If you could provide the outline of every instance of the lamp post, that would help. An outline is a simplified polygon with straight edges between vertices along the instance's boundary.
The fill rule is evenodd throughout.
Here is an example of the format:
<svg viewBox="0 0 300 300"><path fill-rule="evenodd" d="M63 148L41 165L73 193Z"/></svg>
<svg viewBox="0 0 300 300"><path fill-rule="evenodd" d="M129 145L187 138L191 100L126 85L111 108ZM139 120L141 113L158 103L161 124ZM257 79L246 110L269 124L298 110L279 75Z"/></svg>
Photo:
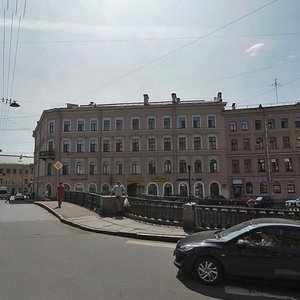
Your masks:
<svg viewBox="0 0 300 300"><path fill-rule="evenodd" d="M191 202L191 196L192 198L191 193L191 167L192 166L188 165L188 175L189 189L189 202Z"/></svg>

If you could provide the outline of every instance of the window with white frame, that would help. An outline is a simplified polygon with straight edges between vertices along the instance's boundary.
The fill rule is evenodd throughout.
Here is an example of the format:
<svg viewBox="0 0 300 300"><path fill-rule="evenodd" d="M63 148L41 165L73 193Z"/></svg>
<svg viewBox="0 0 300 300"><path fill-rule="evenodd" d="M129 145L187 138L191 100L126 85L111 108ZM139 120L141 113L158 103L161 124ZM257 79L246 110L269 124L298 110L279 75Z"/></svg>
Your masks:
<svg viewBox="0 0 300 300"><path fill-rule="evenodd" d="M63 150L62 148L63 152L64 153L69 153L70 151L70 140L63 140Z"/></svg>
<svg viewBox="0 0 300 300"><path fill-rule="evenodd" d="M92 119L90 122L90 130L93 131L97 131L98 129L98 121L96 119Z"/></svg>
<svg viewBox="0 0 300 300"><path fill-rule="evenodd" d="M216 136L209 136L208 139L208 147L210 150L214 150L217 149L217 140Z"/></svg>
<svg viewBox="0 0 300 300"><path fill-rule="evenodd" d="M84 131L84 127L85 123L84 120L78 120L77 123L77 131L81 132Z"/></svg>
<svg viewBox="0 0 300 300"><path fill-rule="evenodd" d="M164 137L163 140L163 147L164 151L170 151L172 149L171 144L171 138L169 137Z"/></svg>
<svg viewBox="0 0 300 300"><path fill-rule="evenodd" d="M192 118L193 124L193 128L200 128L201 127L200 116L193 116Z"/></svg>
<svg viewBox="0 0 300 300"><path fill-rule="evenodd" d="M201 137L199 136L194 136L193 139L193 149L196 150L201 150L202 146L201 148Z"/></svg>
<svg viewBox="0 0 300 300"><path fill-rule="evenodd" d="M64 120L63 123L63 131L66 132L70 132L71 130L71 121L69 120Z"/></svg>
<svg viewBox="0 0 300 300"><path fill-rule="evenodd" d="M103 152L110 152L110 141L111 143L110 139L103 139Z"/></svg>
<svg viewBox="0 0 300 300"><path fill-rule="evenodd" d="M55 131L55 121L49 121L49 127L48 132L50 133L54 133Z"/></svg>
<svg viewBox="0 0 300 300"><path fill-rule="evenodd" d="M155 151L156 149L156 139L154 138L148 138L148 151Z"/></svg>
<svg viewBox="0 0 300 300"><path fill-rule="evenodd" d="M124 123L123 119L119 118L117 120L116 118L116 123L115 125L116 131L120 131L124 130Z"/></svg>
<svg viewBox="0 0 300 300"><path fill-rule="evenodd" d="M214 115L208 115L207 118L207 124L208 128L215 128L216 126L216 116Z"/></svg>
<svg viewBox="0 0 300 300"><path fill-rule="evenodd" d="M116 138L115 143L115 151L118 152L123 152L123 138Z"/></svg>
<svg viewBox="0 0 300 300"><path fill-rule="evenodd" d="M172 164L170 160L166 160L164 163L164 173L167 174L171 174L172 172Z"/></svg>
<svg viewBox="0 0 300 300"><path fill-rule="evenodd" d="M135 175L140 174L140 165L139 161L133 161L132 164L132 174Z"/></svg>
<svg viewBox="0 0 300 300"><path fill-rule="evenodd" d="M103 164L103 175L110 175L110 166L109 162L105 161Z"/></svg>
<svg viewBox="0 0 300 300"><path fill-rule="evenodd" d="M156 121L155 117L149 117L148 120L148 129L152 130L150 129L156 129Z"/></svg>
<svg viewBox="0 0 300 300"><path fill-rule="evenodd" d="M178 116L177 119L177 128L182 129L186 128L186 117L184 116Z"/></svg>
<svg viewBox="0 0 300 300"><path fill-rule="evenodd" d="M84 170L83 167L83 163L81 162L77 162L76 167L76 175L83 175Z"/></svg>
<svg viewBox="0 0 300 300"><path fill-rule="evenodd" d="M90 152L97 152L98 149L97 148L98 144L97 139L91 139L90 142Z"/></svg>
<svg viewBox="0 0 300 300"><path fill-rule="evenodd" d="M140 142L139 138L132 138L131 143L132 141L132 151L135 152L140 150Z"/></svg>
<svg viewBox="0 0 300 300"><path fill-rule="evenodd" d="M151 174L156 174L156 162L153 160L151 160L148 164L148 173Z"/></svg>
<svg viewBox="0 0 300 300"><path fill-rule="evenodd" d="M187 148L186 141L186 137L179 137L178 140L178 149L181 150L186 150Z"/></svg>
<svg viewBox="0 0 300 300"><path fill-rule="evenodd" d="M166 129L171 129L171 117L167 116L166 116L164 117L163 118L163 128Z"/></svg>
<svg viewBox="0 0 300 300"><path fill-rule="evenodd" d="M139 130L140 128L140 119L138 118L132 118L132 130Z"/></svg>
<svg viewBox="0 0 300 300"><path fill-rule="evenodd" d="M63 162L62 169L62 175L70 175L70 166L69 162Z"/></svg>
<svg viewBox="0 0 300 300"><path fill-rule="evenodd" d="M82 139L78 139L76 144L77 152L84 152L84 140Z"/></svg>
<svg viewBox="0 0 300 300"><path fill-rule="evenodd" d="M97 162L94 161L90 162L89 169L89 174L91 175L95 175L97 174L97 170L96 163Z"/></svg>
<svg viewBox="0 0 300 300"><path fill-rule="evenodd" d="M111 129L111 120L109 119L104 119L103 122L103 130L106 131L110 131Z"/></svg>

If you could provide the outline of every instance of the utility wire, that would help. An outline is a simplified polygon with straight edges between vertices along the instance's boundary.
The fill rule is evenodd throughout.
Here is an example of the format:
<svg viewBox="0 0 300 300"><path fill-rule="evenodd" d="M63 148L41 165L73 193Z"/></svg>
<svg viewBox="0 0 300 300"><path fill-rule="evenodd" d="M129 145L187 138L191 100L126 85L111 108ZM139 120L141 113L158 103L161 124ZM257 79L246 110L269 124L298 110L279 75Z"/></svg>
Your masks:
<svg viewBox="0 0 300 300"><path fill-rule="evenodd" d="M14 85L15 74L17 58L18 49L19 39L20 28L21 20L21 15L19 18L18 30L17 33L17 37L15 53L14 63L13 68L13 72L11 86L10 98L12 98L13 87Z"/></svg>
<svg viewBox="0 0 300 300"><path fill-rule="evenodd" d="M93 90L80 97L79 97L74 100L78 100L81 99L98 91L131 75L141 70L162 60L192 45L208 36L213 34L239 21L257 12L278 1L279 0L274 0L270 2L234 20L221 26L214 30L198 38L197 39L175 49L166 54L161 56L154 60L123 75L109 82L108 82L100 87Z"/></svg>

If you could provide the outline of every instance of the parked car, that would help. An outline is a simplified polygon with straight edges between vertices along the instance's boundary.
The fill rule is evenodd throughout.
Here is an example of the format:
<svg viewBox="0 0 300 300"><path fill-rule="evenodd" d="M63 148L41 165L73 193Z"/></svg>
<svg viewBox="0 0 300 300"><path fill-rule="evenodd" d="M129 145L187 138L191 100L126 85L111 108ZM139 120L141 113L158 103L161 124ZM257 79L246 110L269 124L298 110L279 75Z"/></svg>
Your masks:
<svg viewBox="0 0 300 300"><path fill-rule="evenodd" d="M17 193L14 197L15 200L26 200L27 198L25 194L23 193Z"/></svg>
<svg viewBox="0 0 300 300"><path fill-rule="evenodd" d="M226 198L224 196L220 195L211 195L204 198L203 199L200 203L206 205L224 205L228 204L228 202Z"/></svg>
<svg viewBox="0 0 300 300"><path fill-rule="evenodd" d="M255 198L253 198L247 201L247 205L248 207L263 208L273 208L274 206L274 200L268 196L259 196Z"/></svg>
<svg viewBox="0 0 300 300"><path fill-rule="evenodd" d="M229 200L229 204L234 205L238 205L243 206L247 205L247 203L251 198L248 196L239 196L237 197L232 198Z"/></svg>
<svg viewBox="0 0 300 300"><path fill-rule="evenodd" d="M10 195L8 191L7 187L3 186L0 186L0 199L7 199Z"/></svg>
<svg viewBox="0 0 300 300"><path fill-rule="evenodd" d="M288 208L300 208L300 197L298 197L298 198L290 200L285 201L285 207Z"/></svg>
<svg viewBox="0 0 300 300"><path fill-rule="evenodd" d="M186 273L193 273L198 279L202 283L211 285L220 282L226 275L237 276L245 276L267 278L275 278L296 280L300 280L300 222L294 220L275 218L261 218L247 221L222 231L205 231L193 234L178 241L174 252L175 258L174 265ZM267 239L272 240L272 243L267 242Z"/></svg>

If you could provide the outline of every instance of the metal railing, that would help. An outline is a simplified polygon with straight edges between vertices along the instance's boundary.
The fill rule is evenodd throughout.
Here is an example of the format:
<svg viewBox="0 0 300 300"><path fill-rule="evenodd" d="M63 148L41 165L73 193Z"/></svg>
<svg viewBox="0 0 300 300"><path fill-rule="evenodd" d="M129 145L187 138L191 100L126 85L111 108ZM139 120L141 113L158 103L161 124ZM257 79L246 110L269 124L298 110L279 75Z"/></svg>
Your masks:
<svg viewBox="0 0 300 300"><path fill-rule="evenodd" d="M271 218L282 218L300 220L300 210L274 209L252 208L245 207L227 206L192 205L193 215L193 230L195 231L211 229L218 229L227 228L250 219L266 217ZM132 197L128 197L130 205L126 210L126 215L131 218L147 222L152 223L176 226L184 226L183 203L179 203L175 201L157 200L151 200L143 198ZM86 207L86 208L97 211L101 215L103 212L102 195L83 192L67 191L65 194L65 201Z"/></svg>
<svg viewBox="0 0 300 300"><path fill-rule="evenodd" d="M300 212L283 209L271 209L240 207L231 207L209 206L200 206L196 205L194 208L194 230L213 229L220 229L227 228L245 221L257 218L282 218L289 219L300 220Z"/></svg>

